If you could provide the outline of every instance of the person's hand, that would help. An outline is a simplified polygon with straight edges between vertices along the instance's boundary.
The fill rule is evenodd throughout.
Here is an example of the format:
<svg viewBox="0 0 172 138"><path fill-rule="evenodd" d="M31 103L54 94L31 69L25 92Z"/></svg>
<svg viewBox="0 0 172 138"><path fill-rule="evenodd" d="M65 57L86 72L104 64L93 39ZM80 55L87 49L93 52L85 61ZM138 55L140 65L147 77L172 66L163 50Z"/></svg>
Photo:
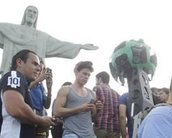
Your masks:
<svg viewBox="0 0 172 138"><path fill-rule="evenodd" d="M38 82L41 82L46 79L46 70L42 70L37 79Z"/></svg>
<svg viewBox="0 0 172 138"><path fill-rule="evenodd" d="M53 75L52 73L52 69L48 68L44 69L46 70L46 79L52 79Z"/></svg>
<svg viewBox="0 0 172 138"><path fill-rule="evenodd" d="M53 80L52 79L53 75L52 74L52 70L49 68L47 68L46 71L46 82L47 88L51 88L52 86Z"/></svg>
<svg viewBox="0 0 172 138"><path fill-rule="evenodd" d="M81 49L88 50L96 50L100 47L95 46L92 44L86 44L82 45Z"/></svg>
<svg viewBox="0 0 172 138"><path fill-rule="evenodd" d="M80 106L83 106L81 108L83 109L80 111L85 112L92 111L95 107L96 106L92 103L86 103Z"/></svg>
<svg viewBox="0 0 172 138"><path fill-rule="evenodd" d="M103 108L103 104L101 100L97 100L95 103L96 107L97 110L101 110Z"/></svg>
<svg viewBox="0 0 172 138"><path fill-rule="evenodd" d="M39 125L43 127L49 127L55 125L55 118L54 117L42 116L42 120L40 124Z"/></svg>

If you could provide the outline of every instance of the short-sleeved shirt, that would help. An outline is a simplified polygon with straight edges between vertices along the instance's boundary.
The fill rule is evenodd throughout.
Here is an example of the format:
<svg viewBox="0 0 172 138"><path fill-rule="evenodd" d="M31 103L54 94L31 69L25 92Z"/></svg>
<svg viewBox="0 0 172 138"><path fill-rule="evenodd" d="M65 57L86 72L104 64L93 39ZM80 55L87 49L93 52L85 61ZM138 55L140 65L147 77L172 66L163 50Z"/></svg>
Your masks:
<svg viewBox="0 0 172 138"><path fill-rule="evenodd" d="M102 84L98 85L94 88L96 93L96 96L98 100L102 101L103 105L103 109L99 110L95 117L94 122L95 127L100 128L98 129L103 129L109 132L120 132L119 119L119 95L115 90L111 89L109 85L107 84Z"/></svg>
<svg viewBox="0 0 172 138"><path fill-rule="evenodd" d="M44 105L44 101L48 100L47 99L47 97L45 93L45 90L42 83L39 83L39 84L31 89L31 97L32 101L33 109L35 109L39 115L43 115Z"/></svg>
<svg viewBox="0 0 172 138"><path fill-rule="evenodd" d="M29 91L28 90L28 83L24 76L20 73L15 71L10 71L12 72L9 72L3 76L0 83L1 89L0 93L1 95L2 108L0 109L2 114L1 116L2 118L1 130L0 135L1 138L35 138L34 133L35 135L35 126L32 124L25 124L21 122L17 119L12 116L8 113L4 104L3 95L4 92L8 90L14 90L18 92L23 96L26 103L31 107L32 107L32 105ZM13 100L12 98L11 100Z"/></svg>
<svg viewBox="0 0 172 138"><path fill-rule="evenodd" d="M138 138L172 138L171 132L172 128L172 106L168 105L170 106L160 106L152 109L150 112L144 119L139 127L138 134Z"/></svg>
<svg viewBox="0 0 172 138"><path fill-rule="evenodd" d="M132 137L133 129L133 120L130 115L129 112L128 107L129 93L125 93L119 97L119 104L122 104L126 106L126 110L127 122L128 129L129 137L130 138Z"/></svg>

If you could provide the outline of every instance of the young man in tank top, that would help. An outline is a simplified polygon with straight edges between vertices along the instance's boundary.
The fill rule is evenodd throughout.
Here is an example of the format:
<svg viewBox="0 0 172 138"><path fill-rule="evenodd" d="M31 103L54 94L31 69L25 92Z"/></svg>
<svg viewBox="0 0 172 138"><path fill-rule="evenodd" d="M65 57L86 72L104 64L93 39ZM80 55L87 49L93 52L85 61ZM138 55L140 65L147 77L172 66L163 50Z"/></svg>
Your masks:
<svg viewBox="0 0 172 138"><path fill-rule="evenodd" d="M76 65L74 69L75 77L76 77L74 83L69 87L62 87L59 91L56 100L55 105L54 112L57 117L63 117L64 119L64 127L63 138L94 138L95 136L94 131L93 133L92 119L92 115L96 113L96 106L98 110L102 106L101 101L96 101L95 97L93 95L91 90L83 86L87 83L87 82L90 76L93 71L92 62L88 61L83 61L76 64Z"/></svg>

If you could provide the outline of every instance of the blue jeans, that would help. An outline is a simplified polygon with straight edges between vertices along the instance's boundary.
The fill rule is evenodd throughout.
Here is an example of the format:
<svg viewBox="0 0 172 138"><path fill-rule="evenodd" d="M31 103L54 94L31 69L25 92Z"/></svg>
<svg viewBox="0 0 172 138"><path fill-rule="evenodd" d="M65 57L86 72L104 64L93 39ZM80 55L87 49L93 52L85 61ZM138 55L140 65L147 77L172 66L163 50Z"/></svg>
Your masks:
<svg viewBox="0 0 172 138"><path fill-rule="evenodd" d="M66 134L61 138L78 138L80 137L73 133L69 133L71 134Z"/></svg>
<svg viewBox="0 0 172 138"><path fill-rule="evenodd" d="M65 134L62 138L82 138L73 133L69 134ZM96 136L93 138L98 138Z"/></svg>

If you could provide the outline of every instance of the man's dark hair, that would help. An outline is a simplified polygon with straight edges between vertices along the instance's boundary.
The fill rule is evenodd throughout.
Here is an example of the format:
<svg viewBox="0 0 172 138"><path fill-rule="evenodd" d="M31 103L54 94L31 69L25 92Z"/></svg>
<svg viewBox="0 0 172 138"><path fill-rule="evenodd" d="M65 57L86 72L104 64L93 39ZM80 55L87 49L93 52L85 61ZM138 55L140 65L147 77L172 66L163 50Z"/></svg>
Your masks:
<svg viewBox="0 0 172 138"><path fill-rule="evenodd" d="M109 84L110 77L108 73L104 71L101 72L96 75L97 80L98 79L101 78L102 82L108 84Z"/></svg>
<svg viewBox="0 0 172 138"><path fill-rule="evenodd" d="M92 66L93 65L92 62L88 61L83 61L79 62L77 65L76 63L75 70L79 71L85 68L89 69L92 73L94 70Z"/></svg>
<svg viewBox="0 0 172 138"><path fill-rule="evenodd" d="M65 82L61 85L64 86L72 85L72 83L70 82Z"/></svg>
<svg viewBox="0 0 172 138"><path fill-rule="evenodd" d="M159 88L153 87L151 87L151 90L153 94L159 91Z"/></svg>
<svg viewBox="0 0 172 138"><path fill-rule="evenodd" d="M30 50L25 49L23 50L22 50L17 53L13 56L11 65L10 70L16 70L17 66L16 63L17 59L21 59L25 64L28 58L29 53L34 53L32 54L38 55L36 53Z"/></svg>
<svg viewBox="0 0 172 138"><path fill-rule="evenodd" d="M167 94L169 94L169 89L165 87L161 88L160 90L166 93Z"/></svg>

